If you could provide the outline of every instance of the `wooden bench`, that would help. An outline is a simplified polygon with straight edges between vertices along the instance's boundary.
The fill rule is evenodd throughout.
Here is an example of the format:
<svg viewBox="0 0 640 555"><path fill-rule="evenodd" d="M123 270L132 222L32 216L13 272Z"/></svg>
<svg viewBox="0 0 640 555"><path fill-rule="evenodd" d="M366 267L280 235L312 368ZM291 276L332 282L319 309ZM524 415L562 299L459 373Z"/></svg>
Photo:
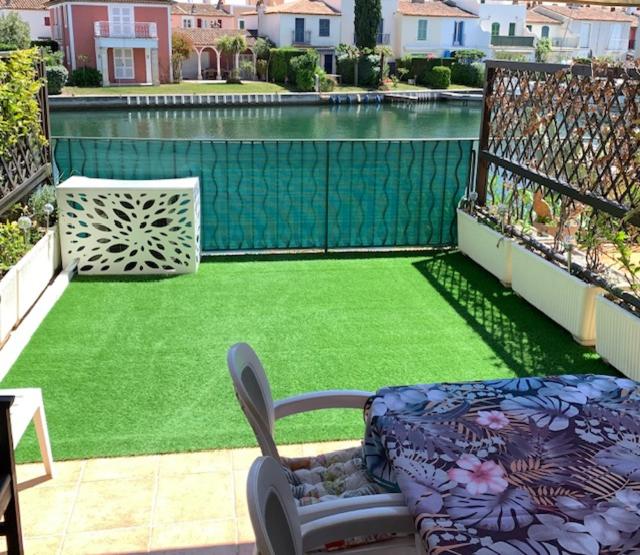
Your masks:
<svg viewBox="0 0 640 555"><path fill-rule="evenodd" d="M19 389L0 389L0 396L14 396L15 400L10 408L11 422L11 431L13 442L13 448L15 449L31 421L33 420L40 450L47 476L52 478L54 474L54 469L49 436L41 389L37 388L21 388Z"/></svg>

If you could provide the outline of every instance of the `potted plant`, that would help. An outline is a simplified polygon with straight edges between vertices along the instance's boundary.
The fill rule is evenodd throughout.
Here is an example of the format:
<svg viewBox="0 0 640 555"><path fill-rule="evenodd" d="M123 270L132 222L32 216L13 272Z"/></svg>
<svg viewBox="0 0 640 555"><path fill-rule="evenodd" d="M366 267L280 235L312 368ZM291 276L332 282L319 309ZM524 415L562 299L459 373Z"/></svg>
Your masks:
<svg viewBox="0 0 640 555"><path fill-rule="evenodd" d="M52 186L44 186L31 196L27 205L18 207L8 219L0 225L0 344L5 342L12 330L24 317L32 307L45 289L60 266L60 252L57 228L55 224L55 195Z"/></svg>
<svg viewBox="0 0 640 555"><path fill-rule="evenodd" d="M594 269L588 265L590 257L582 251L576 249L576 235L579 227L577 219L583 210L582 206L566 198L556 205L556 214L550 208L551 202L544 200L541 190L533 195L532 211L534 215L532 225L539 233L543 224L542 237L535 238L538 245L546 247L544 252L530 247L534 242L514 245L512 255L512 286L515 292L560 325L569 331L577 342L583 345L591 346L595 344L596 333L595 324L595 298L604 291L573 273L573 260L584 262L585 270L590 272ZM596 245L598 241L594 235L590 241ZM587 232L580 236L586 238Z"/></svg>
<svg viewBox="0 0 640 555"><path fill-rule="evenodd" d="M616 253L613 258L619 263L618 274L622 275L624 282L620 288L623 295L618 296L609 293L596 297L596 350L607 362L632 379L640 380L640 253L638 247L640 243L640 231L635 227L627 230L618 230L612 238ZM635 306L625 302L625 298L638 301Z"/></svg>
<svg viewBox="0 0 640 555"><path fill-rule="evenodd" d="M469 257L500 280L503 286L511 286L512 260L511 252L513 240L504 234L504 205L494 206L499 217L500 225L492 227L488 224L492 221L485 218L484 222L478 218L478 214L474 207L477 196L475 192L471 192L467 201L461 204L457 211L458 246L461 252Z"/></svg>

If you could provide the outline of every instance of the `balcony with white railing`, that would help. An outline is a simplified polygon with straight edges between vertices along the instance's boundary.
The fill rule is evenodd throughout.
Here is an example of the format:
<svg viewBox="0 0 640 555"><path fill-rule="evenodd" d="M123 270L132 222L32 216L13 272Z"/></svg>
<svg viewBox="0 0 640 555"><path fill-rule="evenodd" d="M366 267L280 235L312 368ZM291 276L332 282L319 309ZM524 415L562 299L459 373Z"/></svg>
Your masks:
<svg viewBox="0 0 640 555"><path fill-rule="evenodd" d="M563 37L554 37L550 39L551 41L552 48L559 49L573 49L578 48L579 44L579 36L565 36Z"/></svg>
<svg viewBox="0 0 640 555"><path fill-rule="evenodd" d="M135 39L157 39L157 26L155 22L145 22L123 23L108 21L99 21L94 23L94 36L97 38L112 38Z"/></svg>
<svg viewBox="0 0 640 555"><path fill-rule="evenodd" d="M311 31L306 30L302 31L298 30L292 30L292 37L291 42L295 45L307 45L311 44Z"/></svg>

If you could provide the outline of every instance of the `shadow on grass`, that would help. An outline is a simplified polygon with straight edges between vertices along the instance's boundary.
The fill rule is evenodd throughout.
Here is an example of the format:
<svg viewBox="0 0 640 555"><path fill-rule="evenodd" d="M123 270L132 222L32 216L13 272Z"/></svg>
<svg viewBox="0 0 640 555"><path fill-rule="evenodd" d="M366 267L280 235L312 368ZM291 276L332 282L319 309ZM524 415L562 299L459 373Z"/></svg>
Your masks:
<svg viewBox="0 0 640 555"><path fill-rule="evenodd" d="M603 362L593 350L577 345L570 334L539 311L517 296L512 290L504 288L495 278L479 266L459 253L437 253L412 264L435 289L468 324L518 376L596 373L616 374L614 370Z"/></svg>

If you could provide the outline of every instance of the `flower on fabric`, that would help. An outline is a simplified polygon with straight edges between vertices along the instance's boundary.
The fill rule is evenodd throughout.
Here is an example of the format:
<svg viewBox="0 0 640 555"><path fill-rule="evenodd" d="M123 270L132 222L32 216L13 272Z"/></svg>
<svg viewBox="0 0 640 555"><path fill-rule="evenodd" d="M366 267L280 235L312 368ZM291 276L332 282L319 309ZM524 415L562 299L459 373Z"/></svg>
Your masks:
<svg viewBox="0 0 640 555"><path fill-rule="evenodd" d="M493 410L491 411L478 411L476 421L477 424L488 427L493 430L499 430L509 425L509 420L502 411Z"/></svg>
<svg viewBox="0 0 640 555"><path fill-rule="evenodd" d="M453 468L448 471L449 478L461 484L466 484L466 489L470 494L475 495L489 493L501 493L507 488L508 483L505 477L504 469L493 461L487 461L483 462L473 455L467 454L463 454L458 460L456 464L461 468Z"/></svg>

